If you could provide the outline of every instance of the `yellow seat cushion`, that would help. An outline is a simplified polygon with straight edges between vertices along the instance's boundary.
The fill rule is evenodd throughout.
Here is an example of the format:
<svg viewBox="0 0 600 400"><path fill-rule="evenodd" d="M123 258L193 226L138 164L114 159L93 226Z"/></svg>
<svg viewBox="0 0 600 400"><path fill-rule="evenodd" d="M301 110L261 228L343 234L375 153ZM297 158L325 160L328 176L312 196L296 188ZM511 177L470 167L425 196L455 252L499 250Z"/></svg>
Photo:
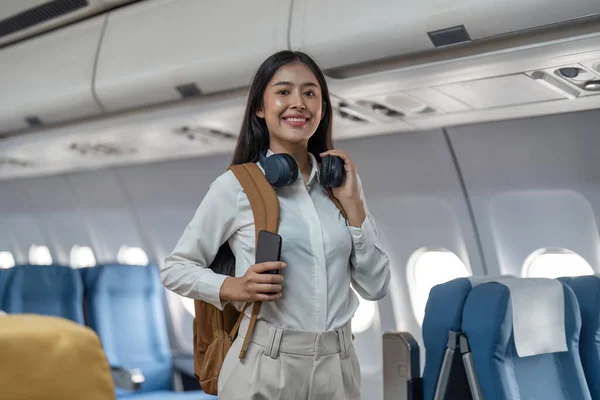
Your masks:
<svg viewBox="0 0 600 400"><path fill-rule="evenodd" d="M115 400L115 392L109 364L98 337L94 331L69 320L56 317L28 314L0 315L0 397L16 400Z"/></svg>

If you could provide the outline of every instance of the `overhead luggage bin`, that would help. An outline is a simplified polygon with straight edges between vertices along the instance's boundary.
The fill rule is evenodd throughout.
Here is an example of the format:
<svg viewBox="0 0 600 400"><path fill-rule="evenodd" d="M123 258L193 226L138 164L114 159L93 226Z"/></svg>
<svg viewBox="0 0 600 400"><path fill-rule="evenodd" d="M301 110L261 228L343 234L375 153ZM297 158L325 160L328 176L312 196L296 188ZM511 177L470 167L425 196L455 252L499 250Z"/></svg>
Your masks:
<svg viewBox="0 0 600 400"><path fill-rule="evenodd" d="M101 113L100 108L93 97L92 82L94 63L105 17L97 17L0 50L0 91L0 132L5 132L92 116Z"/></svg>
<svg viewBox="0 0 600 400"><path fill-rule="evenodd" d="M10 2L5 1L0 10L0 47L16 41L26 39L32 36L38 35L51 29L55 29L60 27L100 13L108 9L131 2L135 0L58 0L50 1L28 0L14 0Z"/></svg>
<svg viewBox="0 0 600 400"><path fill-rule="evenodd" d="M99 55L95 85L98 98L107 110L112 111L161 103L248 86L254 73L261 62L273 52L287 48L290 0L263 0L256 2L237 0L227 0L216 2L206 2L195 0L152 0L137 3L111 12Z"/></svg>
<svg viewBox="0 0 600 400"><path fill-rule="evenodd" d="M401 56L476 39L482 39L558 23L598 14L600 10L597 0L508 0L500 6L496 0L444 0L422 1L372 0L357 0L350 2L343 0L298 0L293 3L290 37L291 48L305 50L315 56L322 68L334 68L396 56Z"/></svg>
<svg viewBox="0 0 600 400"><path fill-rule="evenodd" d="M100 13L112 8L126 4L135 0L57 0L51 1L29 0L14 0L12 1L4 1L0 10L0 46L4 46L13 42L25 39L65 25Z"/></svg>

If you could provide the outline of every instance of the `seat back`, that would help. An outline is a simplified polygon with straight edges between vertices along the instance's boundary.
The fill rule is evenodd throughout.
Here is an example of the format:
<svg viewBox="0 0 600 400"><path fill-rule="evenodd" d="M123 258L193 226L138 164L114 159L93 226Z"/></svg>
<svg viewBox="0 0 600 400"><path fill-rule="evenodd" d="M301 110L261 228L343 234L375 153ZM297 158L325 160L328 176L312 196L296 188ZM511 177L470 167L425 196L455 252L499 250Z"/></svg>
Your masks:
<svg viewBox="0 0 600 400"><path fill-rule="evenodd" d="M49 266L31 265L20 265L9 269L3 270L0 284L2 291L0 295L0 308L10 314L19 313L27 313L61 317L71 320L80 324L84 324L83 311L83 287L80 275L71 267L54 265Z"/></svg>
<svg viewBox="0 0 600 400"><path fill-rule="evenodd" d="M0 385L2 398L15 400L115 400L115 393L110 368L97 335L90 329L74 322L61 318L30 314L0 316L0 344L0 371Z"/></svg>
<svg viewBox="0 0 600 400"><path fill-rule="evenodd" d="M423 376L423 399L432 400L436 392L442 366L447 349L449 331L457 332L461 330L463 307L468 294L472 288L472 284L468 278L459 278L434 286L430 292L426 307L422 328L424 345L426 350L425 365ZM456 385L450 384L447 388L447 398L458 397L457 391L464 393L469 388L461 384ZM456 352L453 362L452 371L460 373L462 367L455 362L460 360L459 352ZM455 376L449 377L448 382L457 383L460 379Z"/></svg>
<svg viewBox="0 0 600 400"><path fill-rule="evenodd" d="M129 368L140 368L145 378L139 391L173 390L172 378L173 374L172 358L164 313L163 288L156 268L149 266L137 266L113 264L81 269L85 290L85 305L87 322L98 334L111 365Z"/></svg>
<svg viewBox="0 0 600 400"><path fill-rule="evenodd" d="M563 278L559 279L568 285L574 292L577 298L581 315L581 332L579 344L580 350L580 356L592 398L600 398L600 277L596 276L579 276L581 277Z"/></svg>
<svg viewBox="0 0 600 400"><path fill-rule="evenodd" d="M0 309L2 308L3 304L3 300L5 296L7 284L8 284L8 278L12 269L13 268L5 269L0 268Z"/></svg>
<svg viewBox="0 0 600 400"><path fill-rule="evenodd" d="M513 324L513 310L511 302L511 289L499 283L491 282L474 287L468 295L463 312L462 330L467 335L472 354L476 375L484 398L561 400L568 399L591 399L580 360L578 343L581 325L581 320L575 295L567 285L561 284L559 289L564 295L564 327L557 327L565 329L567 351L541 353L523 357L518 356L515 340L515 328ZM537 297L530 303L533 309L544 299ZM545 316L531 313L531 319L536 321ZM543 334L542 330L548 328L540 327L538 333ZM526 309L519 309L519 313L530 311ZM536 337L528 336L528 340Z"/></svg>

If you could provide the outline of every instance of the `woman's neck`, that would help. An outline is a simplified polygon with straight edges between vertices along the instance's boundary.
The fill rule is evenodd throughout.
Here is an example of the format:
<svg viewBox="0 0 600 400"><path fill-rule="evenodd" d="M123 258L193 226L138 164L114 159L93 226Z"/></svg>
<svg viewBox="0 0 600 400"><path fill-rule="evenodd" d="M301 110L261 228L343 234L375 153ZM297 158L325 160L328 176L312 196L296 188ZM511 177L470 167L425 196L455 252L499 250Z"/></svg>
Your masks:
<svg viewBox="0 0 600 400"><path fill-rule="evenodd" d="M312 168L310 157L308 151L306 147L300 146L284 146L275 142L270 145L270 150L274 153L286 153L291 155L296 161L298 165L299 170L301 173L306 184L309 178Z"/></svg>

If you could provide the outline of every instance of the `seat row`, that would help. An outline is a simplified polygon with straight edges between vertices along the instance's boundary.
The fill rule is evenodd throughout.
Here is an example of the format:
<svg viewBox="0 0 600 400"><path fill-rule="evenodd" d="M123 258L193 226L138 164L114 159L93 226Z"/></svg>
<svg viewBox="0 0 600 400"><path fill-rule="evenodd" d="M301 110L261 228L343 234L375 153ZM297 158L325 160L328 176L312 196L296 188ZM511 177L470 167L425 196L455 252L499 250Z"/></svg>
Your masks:
<svg viewBox="0 0 600 400"><path fill-rule="evenodd" d="M576 399L600 399L600 285L600 276L586 276L573 278L547 279L524 279L509 277L479 279L461 278L436 286L430 292L423 323L423 338L426 351L425 366L421 382L422 393L416 396L413 388L409 398L437 399L538 399L553 400Z"/></svg>
<svg viewBox="0 0 600 400"><path fill-rule="evenodd" d="M164 292L157 269L151 266L138 266L112 264L80 269L56 265L50 266L22 265L0 271L0 309L10 314L27 313L61 317L92 328L97 334L111 366L141 371L144 379L137 391L117 389L117 398L169 400L198 399L217 399L200 391L175 392L173 381L175 370L168 337L165 317Z"/></svg>

